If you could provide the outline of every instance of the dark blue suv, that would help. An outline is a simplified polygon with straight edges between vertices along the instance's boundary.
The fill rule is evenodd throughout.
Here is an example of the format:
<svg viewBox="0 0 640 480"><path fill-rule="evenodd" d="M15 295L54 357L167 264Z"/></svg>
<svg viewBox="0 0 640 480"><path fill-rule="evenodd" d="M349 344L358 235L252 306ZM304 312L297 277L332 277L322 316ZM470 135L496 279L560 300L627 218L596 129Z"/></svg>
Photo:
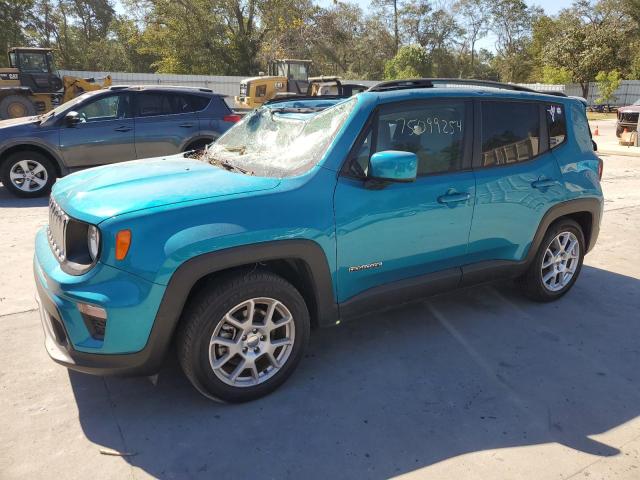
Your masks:
<svg viewBox="0 0 640 480"><path fill-rule="evenodd" d="M227 105L222 97L208 89L179 87L129 87L119 86L84 94L44 115L0 121L0 179L6 188L18 196L31 197L47 194L56 178L79 169L136 159L153 157L200 149L217 138L240 119Z"/></svg>

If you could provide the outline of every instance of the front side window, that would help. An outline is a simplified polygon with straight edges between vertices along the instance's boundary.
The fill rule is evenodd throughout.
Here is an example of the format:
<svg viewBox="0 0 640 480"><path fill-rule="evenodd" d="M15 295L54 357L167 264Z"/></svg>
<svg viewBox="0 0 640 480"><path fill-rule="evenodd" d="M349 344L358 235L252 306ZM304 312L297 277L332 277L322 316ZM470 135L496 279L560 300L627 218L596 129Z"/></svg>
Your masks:
<svg viewBox="0 0 640 480"><path fill-rule="evenodd" d="M421 105L391 105L382 107L373 126L372 131L375 135L375 146L370 132L355 149L350 166L350 173L356 176L366 176L370 157L373 153L389 150L405 151L415 153L418 158L418 176L451 172L462 169L464 148L465 116L465 105L463 101L425 103Z"/></svg>
<svg viewBox="0 0 640 480"><path fill-rule="evenodd" d="M564 107L562 105L552 104L546 104L545 108L549 142L549 147L553 148L559 145L565 141L567 133Z"/></svg>
<svg viewBox="0 0 640 480"><path fill-rule="evenodd" d="M482 166L486 167L516 163L526 161L540 154L540 111L537 103L513 102L482 102L482 134L481 138L482 154Z"/></svg>
<svg viewBox="0 0 640 480"><path fill-rule="evenodd" d="M289 73L288 78L292 80L299 81L306 81L308 78L308 68L307 64L296 64L294 63L289 65Z"/></svg>
<svg viewBox="0 0 640 480"><path fill-rule="evenodd" d="M128 95L116 94L118 95L107 95L100 98L77 109L81 122L93 122L128 118Z"/></svg>

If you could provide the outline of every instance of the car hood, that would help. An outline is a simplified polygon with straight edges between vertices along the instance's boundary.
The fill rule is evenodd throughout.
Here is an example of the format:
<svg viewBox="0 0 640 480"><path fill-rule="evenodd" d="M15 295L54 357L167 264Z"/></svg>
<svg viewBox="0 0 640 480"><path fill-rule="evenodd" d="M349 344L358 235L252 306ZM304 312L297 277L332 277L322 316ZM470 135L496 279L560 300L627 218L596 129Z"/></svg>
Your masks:
<svg viewBox="0 0 640 480"><path fill-rule="evenodd" d="M273 189L280 183L279 179L252 176L228 171L201 161L186 158L181 154L173 156L131 161L85 170L63 178L54 185L52 195L61 208L70 216L90 223L96 224L110 217L139 210L182 202Z"/></svg>
<svg viewBox="0 0 640 480"><path fill-rule="evenodd" d="M32 125L39 124L40 120L38 116L33 116L29 117L23 117L5 120L0 120L0 132L6 129Z"/></svg>

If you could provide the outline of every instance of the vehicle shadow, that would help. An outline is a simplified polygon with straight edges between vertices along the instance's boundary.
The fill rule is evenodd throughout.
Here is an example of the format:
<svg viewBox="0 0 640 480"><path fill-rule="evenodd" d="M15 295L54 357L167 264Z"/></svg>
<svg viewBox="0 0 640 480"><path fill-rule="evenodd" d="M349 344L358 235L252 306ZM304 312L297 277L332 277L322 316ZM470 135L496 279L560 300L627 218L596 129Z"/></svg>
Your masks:
<svg viewBox="0 0 640 480"><path fill-rule="evenodd" d="M47 206L49 201L48 196L45 196L33 198L22 198L14 196L5 186L0 183L0 208L21 208L40 207Z"/></svg>
<svg viewBox="0 0 640 480"><path fill-rule="evenodd" d="M511 283L501 283L454 292L337 327L314 332L308 353L293 377L275 393L258 401L240 405L221 405L203 398L187 383L174 360L168 362L155 387L145 379L103 379L70 372L70 377L84 434L96 444L135 455L123 458L156 478L384 478L410 472L465 453L556 442L576 450L604 457L619 454L617 447L589 438L624 424L640 415L640 321L640 280L587 266L572 292L554 304L535 304L523 298Z"/></svg>

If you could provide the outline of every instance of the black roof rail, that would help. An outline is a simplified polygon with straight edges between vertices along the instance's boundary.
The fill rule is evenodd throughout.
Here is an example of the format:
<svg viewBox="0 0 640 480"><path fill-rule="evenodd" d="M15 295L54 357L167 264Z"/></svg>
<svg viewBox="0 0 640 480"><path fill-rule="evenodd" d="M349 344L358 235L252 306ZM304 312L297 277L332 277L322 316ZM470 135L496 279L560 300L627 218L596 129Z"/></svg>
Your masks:
<svg viewBox="0 0 640 480"><path fill-rule="evenodd" d="M558 96L567 96L561 92L543 92L519 85L488 80L451 78L417 78L413 79L396 80L381 82L369 88L367 91L372 92L380 92L394 90L421 88L436 88L438 84L449 85L453 84L457 85L486 87L534 93L540 93Z"/></svg>
<svg viewBox="0 0 640 480"><path fill-rule="evenodd" d="M292 95L275 97L267 101L262 105L269 105L277 103L294 101L299 100L303 101L312 100L330 100L350 98L346 95L323 95L319 96L301 95L297 95Z"/></svg>

